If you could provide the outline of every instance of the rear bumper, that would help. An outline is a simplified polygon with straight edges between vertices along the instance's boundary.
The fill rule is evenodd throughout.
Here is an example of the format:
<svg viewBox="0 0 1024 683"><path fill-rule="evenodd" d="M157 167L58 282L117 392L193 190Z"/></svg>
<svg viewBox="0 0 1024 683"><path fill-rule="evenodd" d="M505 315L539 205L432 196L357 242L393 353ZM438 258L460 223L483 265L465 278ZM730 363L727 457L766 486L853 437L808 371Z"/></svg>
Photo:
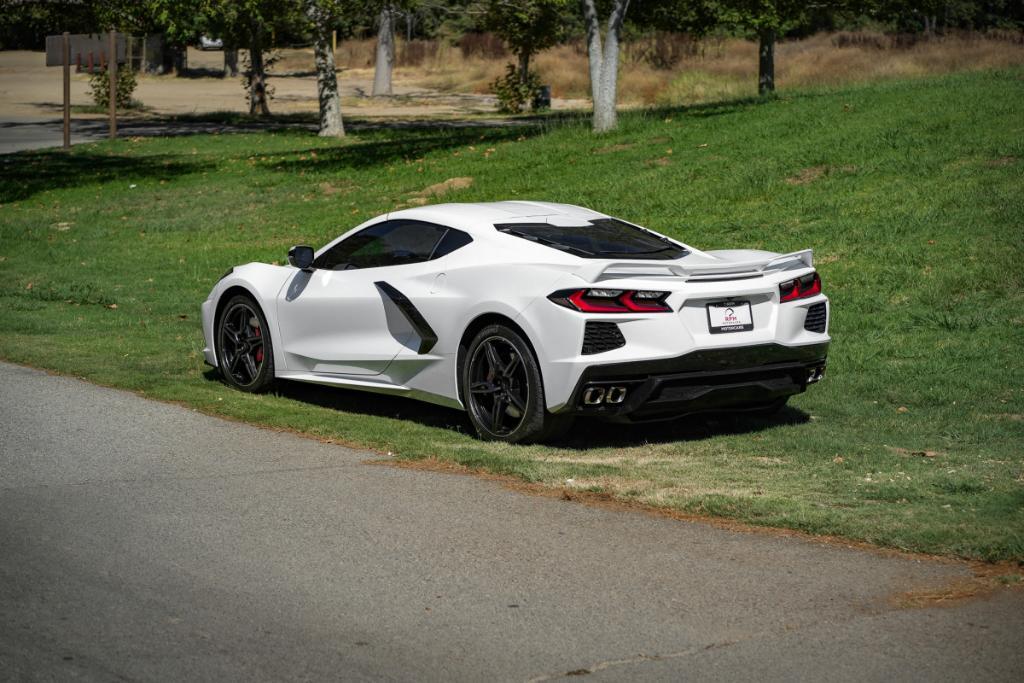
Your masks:
<svg viewBox="0 0 1024 683"><path fill-rule="evenodd" d="M667 419L696 412L755 409L783 398L805 391L808 384L819 380L824 372L829 344L824 343L791 347L773 343L738 348L701 350L668 359L590 366L582 373L565 412L630 421ZM613 402L592 400L614 387L611 395Z"/></svg>

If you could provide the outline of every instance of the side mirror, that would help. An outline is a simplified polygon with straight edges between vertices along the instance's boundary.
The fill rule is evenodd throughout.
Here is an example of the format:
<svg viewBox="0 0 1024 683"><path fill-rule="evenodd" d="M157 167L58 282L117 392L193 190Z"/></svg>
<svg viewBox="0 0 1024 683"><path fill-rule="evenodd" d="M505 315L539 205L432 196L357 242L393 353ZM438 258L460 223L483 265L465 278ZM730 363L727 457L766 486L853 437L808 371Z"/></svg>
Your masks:
<svg viewBox="0 0 1024 683"><path fill-rule="evenodd" d="M306 271L310 270L314 259L314 251L312 247L304 245L296 245L289 249L288 256L288 262L293 266L302 270Z"/></svg>

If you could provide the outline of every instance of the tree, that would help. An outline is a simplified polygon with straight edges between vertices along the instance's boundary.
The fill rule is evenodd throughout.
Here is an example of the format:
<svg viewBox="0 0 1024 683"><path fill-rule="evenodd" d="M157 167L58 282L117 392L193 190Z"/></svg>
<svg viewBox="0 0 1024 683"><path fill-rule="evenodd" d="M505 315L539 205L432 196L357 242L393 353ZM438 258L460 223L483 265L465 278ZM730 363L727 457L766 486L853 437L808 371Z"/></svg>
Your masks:
<svg viewBox="0 0 1024 683"><path fill-rule="evenodd" d="M270 115L269 102L272 92L267 82L267 70L272 61L268 59L268 53L272 47L270 37L275 33L281 34L296 33L298 28L307 22L305 7L300 0L190 0L202 4L201 14L204 30L223 38L226 48L248 48L248 58L243 74L243 83L247 92L250 114ZM174 6L176 0L150 0Z"/></svg>
<svg viewBox="0 0 1024 683"><path fill-rule="evenodd" d="M341 137L345 135L341 110L331 34L331 24L340 8L336 0L305 0L306 15L312 28L317 76L319 111L319 136Z"/></svg>
<svg viewBox="0 0 1024 683"><path fill-rule="evenodd" d="M604 132L615 128L617 124L616 102L617 98L617 72L621 31L630 0L611 0L611 11L608 18L603 43L601 33L601 27L595 0L582 0L583 14L586 32L590 77L593 106L593 131Z"/></svg>
<svg viewBox="0 0 1024 683"><path fill-rule="evenodd" d="M484 9L483 26L493 32L505 41L510 51L517 57L519 81L525 85L529 80L529 66L531 57L538 52L555 44L563 37L565 23L563 20L564 12L567 7L567 0L487 0Z"/></svg>

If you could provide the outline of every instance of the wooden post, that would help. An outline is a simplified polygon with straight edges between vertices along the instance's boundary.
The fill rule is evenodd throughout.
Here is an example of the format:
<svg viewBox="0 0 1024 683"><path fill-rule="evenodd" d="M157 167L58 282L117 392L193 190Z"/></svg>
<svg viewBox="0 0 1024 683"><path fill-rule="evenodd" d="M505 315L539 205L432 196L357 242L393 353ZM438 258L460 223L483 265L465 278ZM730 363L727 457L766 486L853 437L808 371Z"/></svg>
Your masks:
<svg viewBox="0 0 1024 683"><path fill-rule="evenodd" d="M109 30L108 50L109 56L108 64L109 86L109 137L115 140L117 131L116 114L117 75L116 34L115 30Z"/></svg>
<svg viewBox="0 0 1024 683"><path fill-rule="evenodd" d="M68 32L64 32L62 36L63 70L63 149L70 149L70 40Z"/></svg>
<svg viewBox="0 0 1024 683"><path fill-rule="evenodd" d="M333 29L332 34L332 54L336 56L337 35L337 31Z"/></svg>

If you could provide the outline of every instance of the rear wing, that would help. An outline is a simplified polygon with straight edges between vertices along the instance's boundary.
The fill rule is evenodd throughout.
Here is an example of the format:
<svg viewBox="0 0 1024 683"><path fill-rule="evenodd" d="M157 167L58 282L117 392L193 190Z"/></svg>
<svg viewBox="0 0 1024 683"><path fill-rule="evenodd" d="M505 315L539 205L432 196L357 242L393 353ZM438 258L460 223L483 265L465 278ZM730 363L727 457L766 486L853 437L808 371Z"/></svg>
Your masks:
<svg viewBox="0 0 1024 683"><path fill-rule="evenodd" d="M755 278L770 272L802 267L813 267L813 249L803 250L769 258L744 261L724 261L720 263L688 266L679 262L663 263L648 261L601 262L588 264L575 273L589 283L603 280L640 277L649 278L662 278L667 277L698 281L731 280Z"/></svg>

